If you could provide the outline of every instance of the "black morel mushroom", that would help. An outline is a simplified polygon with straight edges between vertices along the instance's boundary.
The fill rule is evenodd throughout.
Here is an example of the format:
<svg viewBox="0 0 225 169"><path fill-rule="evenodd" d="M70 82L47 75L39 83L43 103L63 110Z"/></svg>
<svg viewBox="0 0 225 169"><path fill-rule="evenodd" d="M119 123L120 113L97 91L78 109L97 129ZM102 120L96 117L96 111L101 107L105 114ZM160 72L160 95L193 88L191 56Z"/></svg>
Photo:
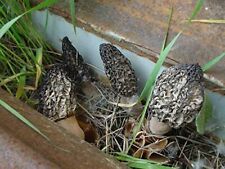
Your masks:
<svg viewBox="0 0 225 169"><path fill-rule="evenodd" d="M197 64L181 64L170 67L162 72L162 73L157 79L153 92L152 99L149 104L148 115L150 120L149 123L149 127L152 133L157 134L164 134L170 130L170 128L178 128L188 123L192 122L200 110L202 106L204 98L203 73L201 67Z"/></svg>
<svg viewBox="0 0 225 169"><path fill-rule="evenodd" d="M103 61L106 75L109 79L112 87L115 92L122 96L129 97L134 96L137 92L137 79L135 75L134 71L129 60L114 46L110 44L105 44L105 43L100 45L100 53L102 61Z"/></svg>
<svg viewBox="0 0 225 169"><path fill-rule="evenodd" d="M85 81L89 80L91 82L95 82L96 80L93 73L90 68L84 61L82 57L76 49L69 40L68 37L64 37L62 41L62 49L64 58L64 63L68 65L75 66L77 67L78 73L79 76L81 80Z"/></svg>
<svg viewBox="0 0 225 169"><path fill-rule="evenodd" d="M73 114L76 107L76 90L83 78L84 74L83 72L87 73L87 69L83 71L84 67L84 63L82 57L72 45L68 38L64 37L62 42L63 58L64 61L62 63L54 65L53 67L48 70L44 78L41 87L40 85L39 100L38 111L40 112L52 120L57 120L68 117L72 112Z"/></svg>
<svg viewBox="0 0 225 169"><path fill-rule="evenodd" d="M56 64L48 70L43 80L43 82L40 88L39 99L38 111L43 114L50 119L55 121L56 120L62 119L67 117L74 112L75 109L77 104L76 103L75 89L76 85L75 80L74 78L77 73L75 69L74 69L73 73L72 70L68 70L68 66L61 64Z"/></svg>
<svg viewBox="0 0 225 169"><path fill-rule="evenodd" d="M78 67L79 66L83 64L83 62L84 62L82 57L76 49L69 40L68 37L64 37L62 41L62 47L63 55L63 59L65 63L65 64L70 65L74 65Z"/></svg>

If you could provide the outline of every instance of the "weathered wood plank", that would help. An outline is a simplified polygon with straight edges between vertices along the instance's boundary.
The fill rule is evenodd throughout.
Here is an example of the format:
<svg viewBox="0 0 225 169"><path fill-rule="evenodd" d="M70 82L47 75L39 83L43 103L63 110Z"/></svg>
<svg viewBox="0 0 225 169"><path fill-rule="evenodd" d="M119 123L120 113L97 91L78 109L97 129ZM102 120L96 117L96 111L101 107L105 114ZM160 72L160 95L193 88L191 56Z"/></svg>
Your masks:
<svg viewBox="0 0 225 169"><path fill-rule="evenodd" d="M99 169L105 169L126 168L126 167L100 151L96 148L84 141L79 139L73 135L70 134L62 128L50 121L39 113L24 103L9 95L7 92L0 88L0 99L1 99L15 109L22 115L30 121L50 139L50 141L48 141L35 132L11 114L0 105L0 141L1 145L0 158L0 168L14 169L17 168L41 168L50 169L54 168L69 169L84 169L88 168Z"/></svg>

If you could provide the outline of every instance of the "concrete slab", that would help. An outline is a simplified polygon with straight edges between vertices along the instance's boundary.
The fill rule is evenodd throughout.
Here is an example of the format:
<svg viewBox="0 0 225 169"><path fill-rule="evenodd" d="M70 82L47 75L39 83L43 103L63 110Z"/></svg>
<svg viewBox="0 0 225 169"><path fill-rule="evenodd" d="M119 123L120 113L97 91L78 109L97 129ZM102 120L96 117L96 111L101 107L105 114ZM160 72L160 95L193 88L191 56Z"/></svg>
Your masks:
<svg viewBox="0 0 225 169"><path fill-rule="evenodd" d="M183 30L183 34L178 40L170 53L165 65L168 66L178 63L198 63L202 65L208 62L209 60L225 51L225 24L203 24L197 23L187 24L187 20L195 6L195 0L189 0L185 1L173 0L169 1L165 0L122 0L118 1L112 0L76 0L76 8L77 26L82 27L87 30L93 32L110 41L150 59L156 61L161 48L164 37L166 32L168 20L171 8L173 5L173 14L171 24L169 31L169 41L180 31ZM197 16L197 19L225 19L225 0L206 0L201 11ZM225 78L224 74L225 70L225 58L212 69L208 72L206 77L211 81L217 85L217 87L213 86L213 88L217 88L219 86L225 86ZM50 9L51 11L64 17L70 20L69 5L67 1L62 0ZM35 4L42 0L34 0Z"/></svg>

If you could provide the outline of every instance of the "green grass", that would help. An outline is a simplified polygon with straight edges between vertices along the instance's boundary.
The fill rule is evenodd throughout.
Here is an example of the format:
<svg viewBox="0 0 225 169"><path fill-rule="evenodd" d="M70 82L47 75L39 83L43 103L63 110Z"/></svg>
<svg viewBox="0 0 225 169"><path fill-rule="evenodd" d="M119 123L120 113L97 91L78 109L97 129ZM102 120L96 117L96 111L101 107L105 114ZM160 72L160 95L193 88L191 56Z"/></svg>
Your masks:
<svg viewBox="0 0 225 169"><path fill-rule="evenodd" d="M52 49L45 41L32 24L30 15L29 14L35 10L42 9L50 6L57 2L56 0L48 0L41 3L33 8L30 8L29 1L24 1L24 3L19 3L19 1L12 0L6 1L0 0L0 17L2 18L0 21L0 36L1 40L0 45L0 86L4 87L8 92L25 101L25 102L30 101L30 93L33 91L25 91L26 86L32 86L33 88L29 87L29 89L35 90L40 79L42 71L42 62L43 51L45 51L43 61L46 64L51 63L53 58L47 51Z"/></svg>
<svg viewBox="0 0 225 169"><path fill-rule="evenodd" d="M5 24L4 24L0 30L0 40L2 37L9 29L15 22L25 15L36 10L38 10L51 6L59 0L47 0L45 1L44 1L36 6L17 16L9 21ZM28 4L29 5L28 1L27 3L23 3L25 4ZM13 3L9 4L12 5L12 4ZM28 7L29 9L29 6Z"/></svg>
<svg viewBox="0 0 225 169"><path fill-rule="evenodd" d="M69 0L70 6L70 12L72 23L73 24L75 33L76 33L76 23L75 10L75 1L73 0Z"/></svg>
<svg viewBox="0 0 225 169"><path fill-rule="evenodd" d="M194 10L193 10L191 15L189 19L189 21L190 23L192 19L194 19L201 9L203 5L205 0L197 0Z"/></svg>
<svg viewBox="0 0 225 169"><path fill-rule="evenodd" d="M36 10L45 8L50 6L57 2L56 0L48 0L43 2L32 8L30 8L30 4L28 0L25 0L23 4L15 0L10 0L6 1L0 0L0 40L1 38L0 45L0 86L4 88L11 94L24 101L29 103L34 102L30 97L31 91L36 89L40 79L42 72L42 59L45 64L51 63L52 57L47 51L52 49L44 40L42 36L38 32L32 24L31 19L30 13ZM45 135L28 120L25 118L18 112L2 100L0 100L0 105L6 109L16 117L42 136L46 139L49 140L47 136ZM31 86L29 90L25 90L27 86ZM45 52L43 58L43 49Z"/></svg>
<svg viewBox="0 0 225 169"><path fill-rule="evenodd" d="M45 64L51 63L53 58L47 51L52 49L45 41L44 39L35 28L32 23L30 13L36 10L44 9L53 5L59 1L57 0L46 0L40 3L36 7L31 8L29 0L25 0L21 2L14 0L7 0L9 1L0 0L0 40L1 38L0 47L0 86L5 88L9 93L15 95L19 99L21 99L29 103L35 103L29 96L29 92L24 89L32 90L36 90L37 88L43 72L42 69L42 62ZM29 121L25 118L18 112L2 100L0 100L0 105L6 109L16 117L22 121L28 126L45 138L49 140L47 136L46 136ZM75 2L72 0L70 0L70 9L72 21L75 29ZM46 26L47 24L47 16L46 18Z"/></svg>
<svg viewBox="0 0 225 169"><path fill-rule="evenodd" d="M154 161L149 160L145 159L141 159L133 157L123 153L116 153L115 156L118 160L125 162L126 162L127 166L132 168L141 169L176 169L171 167L165 166L161 165L163 164L157 163Z"/></svg>
<svg viewBox="0 0 225 169"><path fill-rule="evenodd" d="M205 64L202 66L202 70L205 72L209 70L210 69L215 65L221 60L225 57L225 52L224 52L218 56L214 57L213 59L209 61Z"/></svg>
<svg viewBox="0 0 225 169"><path fill-rule="evenodd" d="M196 122L195 120L196 126L198 133L203 134L205 133L205 127L208 121L208 120L212 118L212 115L213 109L211 101L207 94L205 92L205 99L203 105L203 106L200 112L196 118Z"/></svg>
<svg viewBox="0 0 225 169"><path fill-rule="evenodd" d="M4 101L0 99L0 105L3 107L16 117L24 123L31 128L36 132L46 139L47 140L49 141L49 138L44 134L36 127L28 120L17 111L5 102Z"/></svg>

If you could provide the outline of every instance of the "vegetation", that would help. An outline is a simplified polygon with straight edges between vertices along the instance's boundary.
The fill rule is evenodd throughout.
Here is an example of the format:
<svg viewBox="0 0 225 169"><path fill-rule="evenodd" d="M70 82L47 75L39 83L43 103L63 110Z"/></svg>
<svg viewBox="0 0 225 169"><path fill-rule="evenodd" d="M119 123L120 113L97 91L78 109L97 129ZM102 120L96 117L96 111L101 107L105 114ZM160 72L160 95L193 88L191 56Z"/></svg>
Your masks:
<svg viewBox="0 0 225 169"><path fill-rule="evenodd" d="M45 8L50 6L57 2L57 0L47 0L32 8L28 0L19 1L13 0L3 1L5 0L0 0L0 40L1 38L0 47L0 86L7 90L10 93L20 99L32 105L36 104L35 100L33 100L33 93L36 89L43 73L43 65L50 64L55 58L52 56L57 56L57 54L38 32L32 24L30 13L36 10ZM139 131L144 120L146 110L150 100L151 100L151 92L154 86L155 81L159 71L163 63L175 42L183 32L177 34L167 46L166 44L168 31L166 33L165 40L158 60L153 70L149 76L149 78L140 96L139 101L145 100L146 103L138 124L134 131L133 140L129 147L133 144L137 132ZM121 153L116 155L119 160L126 161L130 167L139 168L168 168L170 167L165 167L150 161L137 159ZM199 133L204 134L204 128L207 121L211 116L212 111L212 107L209 99L206 99L204 106L196 121L197 129ZM47 139L49 139L31 123L23 117L18 112L8 105L4 101L0 100L0 105L4 107L34 130ZM224 20L193 20L200 10L205 0L198 0L194 10L189 19L189 23L193 22L216 23L224 23ZM224 57L225 53L223 53L201 67L205 72L212 67ZM74 1L70 0L70 11L72 15L72 21L75 25L75 14ZM171 11L170 20L172 15L172 9Z"/></svg>
<svg viewBox="0 0 225 169"><path fill-rule="evenodd" d="M37 87L38 82L42 73L42 58L44 64L51 63L52 57L52 48L47 44L43 38L34 27L32 23L30 13L35 10L41 9L49 6L55 3L55 0L45 1L33 8L30 8L29 0L22 3L18 1L11 0L7 1L0 1L1 6L0 11L0 15L2 19L0 21L0 35L1 41L0 45L1 59L1 63L0 86L4 87L8 92L25 101L29 103L33 103L33 100L30 99L33 89L34 91Z"/></svg>

